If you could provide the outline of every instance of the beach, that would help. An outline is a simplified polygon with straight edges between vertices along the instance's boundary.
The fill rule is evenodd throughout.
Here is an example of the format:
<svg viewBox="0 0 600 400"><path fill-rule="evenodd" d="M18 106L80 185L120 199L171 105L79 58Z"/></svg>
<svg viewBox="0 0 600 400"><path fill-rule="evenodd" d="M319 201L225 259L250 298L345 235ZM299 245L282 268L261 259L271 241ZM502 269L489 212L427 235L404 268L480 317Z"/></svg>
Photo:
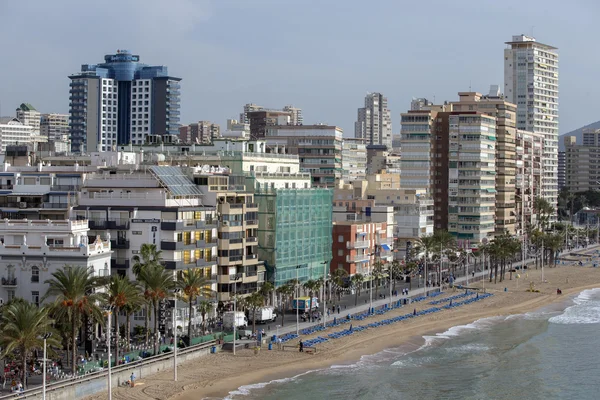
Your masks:
<svg viewBox="0 0 600 400"><path fill-rule="evenodd" d="M506 280L497 284L485 282L485 290L493 296L467 305L402 321L398 323L365 330L343 338L328 341L318 345L316 354L300 353L295 350L280 351L276 350L268 351L265 345L257 356L253 350L238 350L236 356L223 352L202 357L178 366L178 382L173 382L173 372L168 370L140 379L135 388L117 388L113 390L113 399L173 399L180 400L221 399L241 386L290 377L310 371L337 365L353 363L365 355L374 354L389 348L395 348L401 345L413 345L417 347L423 344L423 336L443 332L452 327L467 324L483 318L526 313L554 303L564 301L586 289L600 287L600 268L569 266L544 268L544 284L541 278L542 271L533 269L520 273L520 280L514 273L512 281L506 274ZM400 308L355 324L360 325L431 307L427 300ZM301 336L303 340L342 330L348 327L335 327L312 335ZM98 400L106 398L106 393L88 397L89 400ZM448 288L440 298L460 293ZM530 282L534 282L537 293L527 292ZM468 286L481 288L481 281ZM556 295L557 288L562 289L562 295ZM298 340L293 340L287 345L296 345Z"/></svg>

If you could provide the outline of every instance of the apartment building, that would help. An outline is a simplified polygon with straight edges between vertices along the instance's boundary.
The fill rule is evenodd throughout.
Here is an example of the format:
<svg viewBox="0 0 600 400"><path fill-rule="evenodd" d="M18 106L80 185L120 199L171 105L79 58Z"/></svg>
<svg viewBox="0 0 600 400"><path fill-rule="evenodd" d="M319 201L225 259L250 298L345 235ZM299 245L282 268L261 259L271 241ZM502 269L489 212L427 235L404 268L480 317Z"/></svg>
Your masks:
<svg viewBox="0 0 600 400"><path fill-rule="evenodd" d="M221 136L219 125L208 121L200 121L179 127L179 136L182 142L187 144L194 143L212 143L213 140Z"/></svg>
<svg viewBox="0 0 600 400"><path fill-rule="evenodd" d="M392 239L387 236L387 228L385 222L370 222L363 220L358 219L333 222L333 243L331 268L332 272L338 269L344 269L350 277L358 273L362 274L368 282L372 276L375 263L380 262L384 264L385 268L389 267L388 263L392 261Z"/></svg>
<svg viewBox="0 0 600 400"><path fill-rule="evenodd" d="M448 231L455 236L459 247L470 248L472 244L480 242L482 239L493 235L495 227L495 215L496 193L495 184L496 162L496 118L481 113L472 111L462 112L456 111L449 118L449 143L450 151L449 155L448 204Z"/></svg>
<svg viewBox="0 0 600 400"><path fill-rule="evenodd" d="M367 174L376 174L385 171L391 173L400 174L401 168L401 158L399 153L395 153L390 149L388 150L386 146L380 145L366 145L367 155Z"/></svg>
<svg viewBox="0 0 600 400"><path fill-rule="evenodd" d="M252 139L264 139L267 134L268 128L273 126L292 125L292 112L277 110L269 110L263 109L259 111L251 111L247 113L247 122L250 126L250 134Z"/></svg>
<svg viewBox="0 0 600 400"><path fill-rule="evenodd" d="M342 175L342 151L343 133L342 129L336 126L320 125L304 125L300 126L286 125L268 126L266 140L268 148L278 151L290 154L298 154L301 172L311 173L313 187L333 188Z"/></svg>
<svg viewBox="0 0 600 400"><path fill-rule="evenodd" d="M566 152L564 151L559 151L558 156L558 181L559 191L566 187Z"/></svg>
<svg viewBox="0 0 600 400"><path fill-rule="evenodd" d="M27 103L22 103L16 110L16 118L24 125L31 127L34 135L39 135L40 133L41 113L34 108L31 104Z"/></svg>
<svg viewBox="0 0 600 400"><path fill-rule="evenodd" d="M574 193L592 190L600 190L600 131L594 130L587 130L584 134L584 142L589 144L577 144L576 136L566 136L563 138L565 146L565 182L569 192Z"/></svg>
<svg viewBox="0 0 600 400"><path fill-rule="evenodd" d="M265 271L264 264L258 261L258 206L254 201L254 194L245 188L246 177L242 175L232 175L228 168L213 168L205 166L191 168L190 172L195 183L203 194L203 206L216 207L217 223L217 301L231 301L235 295L244 296L255 292L260 289L265 280Z"/></svg>
<svg viewBox="0 0 600 400"><path fill-rule="evenodd" d="M496 177L495 182L496 200L495 235L510 234L515 234L515 217L516 213L515 190L515 177L516 173L515 166L516 156L515 152L516 128L516 105L508 102L499 92L498 86L492 84L489 94L485 95L475 92L459 92L459 101L451 103L454 111L476 111L494 117L496 122L496 136L495 140L496 158Z"/></svg>
<svg viewBox="0 0 600 400"><path fill-rule="evenodd" d="M521 235L525 234L528 226L534 226L536 223L536 215L533 208L535 198L540 196L542 177L542 164L544 138L543 134L525 131L517 129L516 134L516 189L515 193L516 201L516 230L517 234Z"/></svg>
<svg viewBox="0 0 600 400"><path fill-rule="evenodd" d="M255 104L250 103L243 106L243 111L244 112L240 113L239 122L243 124L250 124L250 117L249 113L257 111L281 111L287 113L289 116L289 124L294 125L303 125L303 120L302 109L292 105L288 105L284 106L281 110L274 110L263 107Z"/></svg>
<svg viewBox="0 0 600 400"><path fill-rule="evenodd" d="M366 175L367 163L367 151L363 139L343 138L342 145L342 153L341 157L342 161L342 170L341 179L346 182L364 179Z"/></svg>
<svg viewBox="0 0 600 400"><path fill-rule="evenodd" d="M391 114L387 104L387 98L380 93L369 93L365 96L364 103L364 107L358 109L357 114L357 120L355 123L355 138L363 139L367 145L381 145L391 150L392 146L392 131Z"/></svg>
<svg viewBox="0 0 600 400"><path fill-rule="evenodd" d="M557 206L558 190L558 146L559 124L558 98L559 90L559 76L558 67L559 59L557 48L537 41L532 37L524 35L514 35L512 40L506 43L507 47L504 51L504 77L505 87L504 92L509 102L517 105L517 128L544 134L544 153L542 161L543 174L541 196L547 199L552 205Z"/></svg>
<svg viewBox="0 0 600 400"><path fill-rule="evenodd" d="M0 153L6 152L7 147L10 146L31 144L42 141L42 138L38 135L36 135L32 127L28 125L26 125L16 118L8 117L0 117Z"/></svg>

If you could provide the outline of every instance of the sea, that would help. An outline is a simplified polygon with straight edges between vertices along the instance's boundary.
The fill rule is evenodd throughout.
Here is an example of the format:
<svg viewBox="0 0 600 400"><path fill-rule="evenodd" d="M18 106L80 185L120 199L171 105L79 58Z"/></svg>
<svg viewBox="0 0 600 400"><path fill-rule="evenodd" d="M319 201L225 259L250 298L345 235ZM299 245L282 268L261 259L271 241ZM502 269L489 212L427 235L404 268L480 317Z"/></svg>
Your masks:
<svg viewBox="0 0 600 400"><path fill-rule="evenodd" d="M422 344L388 349L373 355L364 356L356 363L307 372L294 377L240 387L228 395L226 400L298 400L311 399L346 400L353 399L376 400L395 399L418 400L459 399L463 400L502 399L517 399L540 400L557 399L600 400L600 288L584 291L560 304L556 304L530 313L481 319L468 325L456 326L446 331L423 337Z"/></svg>

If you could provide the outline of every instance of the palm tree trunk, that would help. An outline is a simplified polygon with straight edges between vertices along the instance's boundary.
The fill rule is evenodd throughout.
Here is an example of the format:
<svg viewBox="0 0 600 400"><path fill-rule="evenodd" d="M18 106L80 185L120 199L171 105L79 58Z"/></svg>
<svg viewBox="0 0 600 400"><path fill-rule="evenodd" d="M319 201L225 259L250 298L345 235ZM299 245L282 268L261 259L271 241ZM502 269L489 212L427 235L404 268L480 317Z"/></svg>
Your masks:
<svg viewBox="0 0 600 400"><path fill-rule="evenodd" d="M27 389L27 383L26 379L27 375L27 352L23 345L21 349L22 353L22 377L21 382L22 380L24 389Z"/></svg>
<svg viewBox="0 0 600 400"><path fill-rule="evenodd" d="M115 359L117 367L119 364L119 347L120 331L119 327L118 322L119 307L115 307L114 317L115 319L115 323L114 325L116 329L116 335L115 354Z"/></svg>
<svg viewBox="0 0 600 400"><path fill-rule="evenodd" d="M191 345L192 337L192 313L193 309L192 304L192 300L190 297L189 302L189 308L188 313L189 311L188 320L188 345ZM204 317L203 320L204 322Z"/></svg>
<svg viewBox="0 0 600 400"><path fill-rule="evenodd" d="M131 313L127 312L126 315L126 320L127 326L126 331L126 335L127 351L130 351L130 346L131 326Z"/></svg>
<svg viewBox="0 0 600 400"><path fill-rule="evenodd" d="M75 374L76 372L76 365L77 347L77 343L76 339L77 333L77 326L76 315L72 315L71 340L72 340L71 347L72 345L71 363L72 373ZM110 339L110 331L109 333L109 341Z"/></svg>
<svg viewBox="0 0 600 400"><path fill-rule="evenodd" d="M145 346L148 346L149 340L149 329L150 309L150 304L148 304L146 305L145 328Z"/></svg>

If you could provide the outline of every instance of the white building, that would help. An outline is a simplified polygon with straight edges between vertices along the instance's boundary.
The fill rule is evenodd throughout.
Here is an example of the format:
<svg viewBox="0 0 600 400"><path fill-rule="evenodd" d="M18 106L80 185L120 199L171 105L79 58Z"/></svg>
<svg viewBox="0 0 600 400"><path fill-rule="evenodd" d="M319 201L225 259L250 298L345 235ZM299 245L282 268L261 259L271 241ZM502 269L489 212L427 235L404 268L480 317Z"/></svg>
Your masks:
<svg viewBox="0 0 600 400"><path fill-rule="evenodd" d="M40 128L41 116L40 112L35 109L31 104L26 103L22 103L16 110L16 118L25 125L31 126L34 134L39 135L40 133Z"/></svg>
<svg viewBox="0 0 600 400"><path fill-rule="evenodd" d="M558 54L555 47L537 42L535 38L522 35L512 36L512 41L506 43L509 47L504 51L505 95L508 101L517 105L517 128L537 133L544 133L544 152L542 160L543 175L541 196L556 207L558 195L558 143L559 125L558 102L558 84L559 80L558 69Z"/></svg>
<svg viewBox="0 0 600 400"><path fill-rule="evenodd" d="M2 275L0 289L0 299L5 302L17 297L39 304L49 286L43 282L51 278L51 274L66 266L84 266L92 269L95 276L106 276L110 275L111 252L111 246L109 241L103 240L98 236L89 236L88 220L75 221L67 220L14 220L4 219L0 224L0 269Z"/></svg>
<svg viewBox="0 0 600 400"><path fill-rule="evenodd" d="M30 144L40 139L35 134L32 126L26 125L21 122L16 118L8 117L0 117L0 152L4 153L7 146L21 144L21 145Z"/></svg>
<svg viewBox="0 0 600 400"><path fill-rule="evenodd" d="M342 181L349 182L356 180L361 180L365 179L367 167L367 150L363 140L361 139L343 138L342 149Z"/></svg>
<svg viewBox="0 0 600 400"><path fill-rule="evenodd" d="M387 98L379 93L369 93L365 98L364 103L364 107L358 109L358 116L355 125L355 138L364 139L367 145L385 145L388 149L392 149L392 132L391 113L387 105Z"/></svg>

